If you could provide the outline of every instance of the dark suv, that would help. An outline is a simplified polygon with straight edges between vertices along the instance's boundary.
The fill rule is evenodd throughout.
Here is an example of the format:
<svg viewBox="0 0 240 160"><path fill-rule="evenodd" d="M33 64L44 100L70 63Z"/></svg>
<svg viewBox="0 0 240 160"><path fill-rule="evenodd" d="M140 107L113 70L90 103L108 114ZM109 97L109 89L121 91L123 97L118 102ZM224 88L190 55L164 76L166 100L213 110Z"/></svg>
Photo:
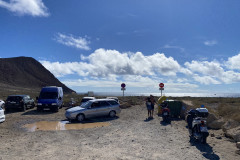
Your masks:
<svg viewBox="0 0 240 160"><path fill-rule="evenodd" d="M35 106L34 100L29 97L31 96L27 95L9 95L7 99L5 105L5 110L8 111L11 109L21 109L21 111L25 111L28 108L34 108Z"/></svg>

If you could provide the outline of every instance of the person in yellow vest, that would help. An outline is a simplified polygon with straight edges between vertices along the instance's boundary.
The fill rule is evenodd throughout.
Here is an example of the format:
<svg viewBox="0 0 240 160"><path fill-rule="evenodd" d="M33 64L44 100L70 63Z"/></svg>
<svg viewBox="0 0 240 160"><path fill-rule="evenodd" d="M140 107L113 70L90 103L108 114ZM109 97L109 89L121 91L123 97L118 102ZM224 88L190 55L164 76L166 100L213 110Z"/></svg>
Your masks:
<svg viewBox="0 0 240 160"><path fill-rule="evenodd" d="M162 114L162 110L161 103L167 99L167 97L165 96L161 96L158 100L157 102L158 106L158 115L160 116Z"/></svg>

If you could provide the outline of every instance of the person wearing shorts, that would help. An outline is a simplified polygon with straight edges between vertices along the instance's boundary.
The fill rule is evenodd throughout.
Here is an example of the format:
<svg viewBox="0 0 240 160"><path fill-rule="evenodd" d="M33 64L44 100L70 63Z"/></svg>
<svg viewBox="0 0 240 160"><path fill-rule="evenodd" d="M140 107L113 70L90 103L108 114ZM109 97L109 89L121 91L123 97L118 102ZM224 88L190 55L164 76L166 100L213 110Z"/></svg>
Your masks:
<svg viewBox="0 0 240 160"><path fill-rule="evenodd" d="M151 107L151 118L153 118L154 106L156 102L153 95L150 95Z"/></svg>
<svg viewBox="0 0 240 160"><path fill-rule="evenodd" d="M151 110L152 110L151 101L150 97L147 97L146 100L146 105L148 112L148 117L149 119L152 115L150 114L152 113Z"/></svg>

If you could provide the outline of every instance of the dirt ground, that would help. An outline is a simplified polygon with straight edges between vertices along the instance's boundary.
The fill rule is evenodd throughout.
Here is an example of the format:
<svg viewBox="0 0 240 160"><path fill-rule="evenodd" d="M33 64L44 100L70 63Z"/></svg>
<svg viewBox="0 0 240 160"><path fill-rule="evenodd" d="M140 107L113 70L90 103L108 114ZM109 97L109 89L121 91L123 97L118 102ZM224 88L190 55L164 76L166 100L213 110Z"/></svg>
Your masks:
<svg viewBox="0 0 240 160"><path fill-rule="evenodd" d="M215 160L219 159L230 160L240 159L240 155L236 153L237 149L235 143L224 137L221 131L210 130L210 134L215 133L214 137L209 136L205 145L196 142L190 143L189 136L185 121L181 120L174 120L168 125L161 123L162 118L157 116L155 108L154 120L146 121L147 113L146 109L144 105L137 105L121 111L117 118L113 119L106 117L88 120L84 123L109 122L109 126L76 130L52 131L42 131L30 132L23 128L23 125L41 121L58 121L65 120L65 108L60 109L59 113L54 113L47 111L39 113L34 109L27 110L26 112L14 112L6 114L6 121L0 124L0 159L8 160L21 159L27 160L30 159L77 159L154 159L163 160L167 159L174 160L183 160L188 159L195 160L204 159Z"/></svg>

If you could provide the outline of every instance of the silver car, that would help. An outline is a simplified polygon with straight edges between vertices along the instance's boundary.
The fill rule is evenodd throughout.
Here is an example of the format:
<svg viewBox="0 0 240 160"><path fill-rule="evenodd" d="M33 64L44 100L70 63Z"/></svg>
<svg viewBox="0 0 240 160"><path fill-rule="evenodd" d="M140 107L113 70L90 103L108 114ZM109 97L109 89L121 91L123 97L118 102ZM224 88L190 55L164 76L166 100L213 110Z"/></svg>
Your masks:
<svg viewBox="0 0 240 160"><path fill-rule="evenodd" d="M67 119L72 120L77 120L80 122L81 122L86 118L90 118L100 116L104 116L108 115L111 117L115 117L116 115L117 114L121 112L119 103L112 99L93 99L95 100L90 100L80 106L74 107L67 110L66 111L65 115Z"/></svg>

